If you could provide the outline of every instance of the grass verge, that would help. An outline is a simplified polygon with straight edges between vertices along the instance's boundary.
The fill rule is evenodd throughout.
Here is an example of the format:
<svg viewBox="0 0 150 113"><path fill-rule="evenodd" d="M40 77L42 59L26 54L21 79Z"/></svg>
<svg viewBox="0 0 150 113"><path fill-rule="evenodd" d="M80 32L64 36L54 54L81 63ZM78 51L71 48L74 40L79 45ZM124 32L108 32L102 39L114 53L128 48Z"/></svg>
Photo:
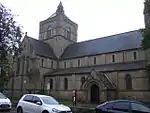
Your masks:
<svg viewBox="0 0 150 113"><path fill-rule="evenodd" d="M57 100L62 104L63 104L67 106L72 106L72 104L73 106L72 101L66 100Z"/></svg>

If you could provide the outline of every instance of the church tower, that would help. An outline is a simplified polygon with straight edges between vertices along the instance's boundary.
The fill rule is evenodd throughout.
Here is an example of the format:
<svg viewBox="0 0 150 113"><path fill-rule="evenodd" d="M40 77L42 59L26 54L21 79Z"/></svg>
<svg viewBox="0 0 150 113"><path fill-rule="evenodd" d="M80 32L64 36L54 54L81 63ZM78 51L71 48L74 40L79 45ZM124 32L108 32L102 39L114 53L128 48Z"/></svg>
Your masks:
<svg viewBox="0 0 150 113"><path fill-rule="evenodd" d="M69 19L65 14L63 6L61 2L60 3L57 8L56 12L53 14L47 19L41 22L40 22L39 39L39 40L43 40L43 41L48 43L52 47L55 54L55 55L59 58L64 51L66 47L70 44L76 43L77 41L77 33L78 25Z"/></svg>

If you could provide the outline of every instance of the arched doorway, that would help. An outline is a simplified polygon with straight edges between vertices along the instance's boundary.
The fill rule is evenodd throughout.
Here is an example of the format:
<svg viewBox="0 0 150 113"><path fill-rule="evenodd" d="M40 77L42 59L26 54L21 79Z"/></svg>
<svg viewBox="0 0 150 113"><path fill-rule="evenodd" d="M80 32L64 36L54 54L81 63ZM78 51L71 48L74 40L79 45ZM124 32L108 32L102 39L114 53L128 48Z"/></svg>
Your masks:
<svg viewBox="0 0 150 113"><path fill-rule="evenodd" d="M91 103L99 103L100 100L99 95L100 97L99 92L99 87L95 84L94 83L91 87Z"/></svg>

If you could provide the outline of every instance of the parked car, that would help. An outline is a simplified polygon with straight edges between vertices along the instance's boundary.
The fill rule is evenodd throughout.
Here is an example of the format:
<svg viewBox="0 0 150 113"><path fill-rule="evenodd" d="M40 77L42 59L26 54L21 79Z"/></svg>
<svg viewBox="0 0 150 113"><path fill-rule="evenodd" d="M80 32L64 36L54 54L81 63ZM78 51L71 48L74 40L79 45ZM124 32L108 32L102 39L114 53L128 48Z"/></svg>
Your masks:
<svg viewBox="0 0 150 113"><path fill-rule="evenodd" d="M109 101L97 106L95 109L96 113L150 113L150 109L148 105L144 104L143 102L128 100L115 100L113 101Z"/></svg>
<svg viewBox="0 0 150 113"><path fill-rule="evenodd" d="M11 110L12 106L12 104L9 98L7 98L4 94L0 92L0 110L7 110L7 111Z"/></svg>
<svg viewBox="0 0 150 113"><path fill-rule="evenodd" d="M22 96L17 105L17 113L59 113L57 112L62 113L72 113L70 108L67 106L60 104L59 103L59 102L52 97L50 96L45 95L33 94L24 94L26 95Z"/></svg>

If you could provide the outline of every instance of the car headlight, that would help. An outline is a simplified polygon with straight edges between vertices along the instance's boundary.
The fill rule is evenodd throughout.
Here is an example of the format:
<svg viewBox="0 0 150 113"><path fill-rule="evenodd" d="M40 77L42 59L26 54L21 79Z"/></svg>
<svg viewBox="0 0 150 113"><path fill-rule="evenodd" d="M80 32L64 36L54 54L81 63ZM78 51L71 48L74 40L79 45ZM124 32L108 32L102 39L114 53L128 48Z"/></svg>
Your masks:
<svg viewBox="0 0 150 113"><path fill-rule="evenodd" d="M59 111L58 109L53 108L52 111L56 113L60 112Z"/></svg>
<svg viewBox="0 0 150 113"><path fill-rule="evenodd" d="M10 103L9 101L9 105L12 105L11 101Z"/></svg>

